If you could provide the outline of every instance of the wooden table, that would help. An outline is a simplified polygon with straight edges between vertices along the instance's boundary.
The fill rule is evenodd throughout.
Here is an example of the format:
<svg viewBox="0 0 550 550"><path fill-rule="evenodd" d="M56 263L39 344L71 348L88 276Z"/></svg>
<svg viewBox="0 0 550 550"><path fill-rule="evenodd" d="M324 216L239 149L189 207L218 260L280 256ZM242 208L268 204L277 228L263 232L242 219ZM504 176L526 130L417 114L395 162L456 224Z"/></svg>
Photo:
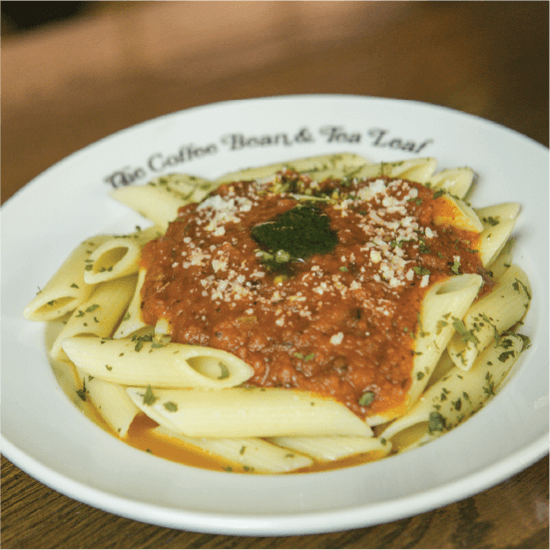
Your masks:
<svg viewBox="0 0 550 550"><path fill-rule="evenodd" d="M548 146L548 2L163 2L90 2L79 18L23 33L4 33L2 60L2 198L3 202L43 170L78 149L127 126L180 109L230 99L304 93L343 93L419 100L454 108L499 122ZM500 548L548 548L548 461L547 457L500 485L460 502L407 519L373 527L323 535L260 538L207 535L157 527L124 519L81 504L44 486L2 458L2 543L4 548L190 548L336 548Z"/></svg>

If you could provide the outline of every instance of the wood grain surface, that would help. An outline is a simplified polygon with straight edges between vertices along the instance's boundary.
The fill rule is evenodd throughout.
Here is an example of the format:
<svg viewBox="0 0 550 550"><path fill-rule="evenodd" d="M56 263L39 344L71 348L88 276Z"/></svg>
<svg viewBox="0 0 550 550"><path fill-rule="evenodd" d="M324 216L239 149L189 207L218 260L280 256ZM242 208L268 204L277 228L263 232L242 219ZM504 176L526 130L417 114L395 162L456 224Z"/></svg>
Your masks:
<svg viewBox="0 0 550 550"><path fill-rule="evenodd" d="M548 2L89 2L77 17L22 32L2 23L2 202L41 172L73 152L120 129L173 111L224 100L303 93L342 93L417 100L442 105L496 121L548 146ZM548 457L541 460L509 480L468 499L411 518L367 528L329 534L285 537L239 537L192 533L143 524L95 509L50 490L2 457L2 548L548 548Z"/></svg>

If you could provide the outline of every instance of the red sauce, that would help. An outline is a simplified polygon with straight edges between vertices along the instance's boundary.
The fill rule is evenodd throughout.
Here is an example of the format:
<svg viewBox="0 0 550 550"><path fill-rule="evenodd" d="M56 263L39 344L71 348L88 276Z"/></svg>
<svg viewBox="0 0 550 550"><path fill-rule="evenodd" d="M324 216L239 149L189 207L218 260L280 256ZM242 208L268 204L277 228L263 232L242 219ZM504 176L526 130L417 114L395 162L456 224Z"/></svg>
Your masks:
<svg viewBox="0 0 550 550"><path fill-rule="evenodd" d="M334 397L362 418L397 406L404 401L411 379L415 334L418 329L418 315L424 295L433 284L457 273L482 273L490 285L476 251L478 234L434 223L436 216L451 214L449 202L421 184L397 179L378 178L357 182L325 181L318 185L308 177L289 172L279 175L275 183L237 182L220 186L202 205L191 204L180 209L178 220L171 223L165 235L149 243L142 252L142 266L147 269L141 304L143 320L152 326L161 318L171 322L173 341L222 349L235 354L253 367L255 373L248 384L303 389ZM317 197L316 205L329 217L331 229L336 232L338 241L332 251L290 263L286 276L268 270L250 229L305 202L296 193ZM375 397L368 406L360 406L359 399L368 391Z"/></svg>

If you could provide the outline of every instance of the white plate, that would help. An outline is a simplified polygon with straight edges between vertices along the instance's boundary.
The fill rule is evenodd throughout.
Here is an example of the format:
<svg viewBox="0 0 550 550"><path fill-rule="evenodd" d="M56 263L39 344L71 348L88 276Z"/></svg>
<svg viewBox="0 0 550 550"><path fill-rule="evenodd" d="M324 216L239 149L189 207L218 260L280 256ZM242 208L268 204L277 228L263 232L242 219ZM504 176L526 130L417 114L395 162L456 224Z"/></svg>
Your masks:
<svg viewBox="0 0 550 550"><path fill-rule="evenodd" d="M220 103L168 115L115 134L74 154L42 174L3 206L2 401L2 453L22 469L57 491L103 510L145 522L193 531L242 535L285 535L327 532L367 526L417 514L469 496L506 479L544 456L548 450L548 149L497 124L447 109L413 102L349 96L296 96ZM457 429L420 449L371 464L323 473L277 476L258 476L206 471L173 463L134 449L106 433L82 415L60 390L49 365L44 346L44 325L24 321L21 313L38 288L46 282L74 246L92 234L110 231L126 232L142 219L108 197L110 182L132 174L138 184L160 174L179 171L212 178L239 168L324 153L351 151L378 162L424 156L438 157L438 169L467 165L479 172L479 184L472 199L477 206L517 200L523 208L515 233L517 237L515 260L529 273L534 298L523 332L531 336L533 344L516 365L514 376L490 404Z"/></svg>

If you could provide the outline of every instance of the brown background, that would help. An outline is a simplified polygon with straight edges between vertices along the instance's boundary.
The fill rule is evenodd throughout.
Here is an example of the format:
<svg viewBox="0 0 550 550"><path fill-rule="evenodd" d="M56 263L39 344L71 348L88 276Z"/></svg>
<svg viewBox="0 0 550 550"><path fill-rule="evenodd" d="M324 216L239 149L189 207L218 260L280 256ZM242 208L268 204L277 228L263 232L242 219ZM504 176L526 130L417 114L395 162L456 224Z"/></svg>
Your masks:
<svg viewBox="0 0 550 550"><path fill-rule="evenodd" d="M348 2L80 2L77 15L29 28L14 16L2 18L2 198L3 202L40 172L80 148L127 126L184 108L231 99L303 93L343 93L418 100L451 107L501 123L548 146L548 2ZM287 537L234 537L190 533L133 522L86 506L48 489L2 458L2 547L10 548L374 548L548 548L548 462L546 458L507 481L474 497L415 517L383 525L333 534ZM58 3L48 3L50 20Z"/></svg>

